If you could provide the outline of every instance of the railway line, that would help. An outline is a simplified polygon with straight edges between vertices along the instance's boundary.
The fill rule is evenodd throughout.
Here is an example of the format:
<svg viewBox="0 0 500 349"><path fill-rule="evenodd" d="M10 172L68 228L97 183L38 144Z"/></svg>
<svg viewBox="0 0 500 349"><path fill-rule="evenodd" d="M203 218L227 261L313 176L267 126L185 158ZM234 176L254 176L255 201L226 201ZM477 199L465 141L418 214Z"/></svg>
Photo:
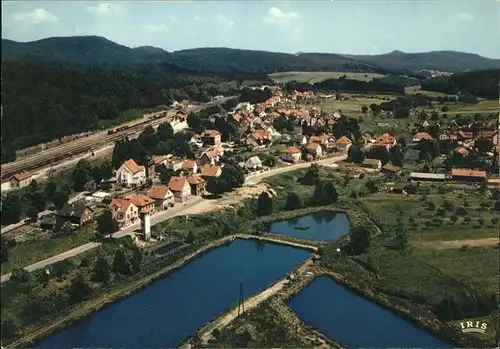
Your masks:
<svg viewBox="0 0 500 349"><path fill-rule="evenodd" d="M126 137L135 137L148 126L157 126L162 123L170 121L173 115L176 111L163 111L147 115L147 119L138 123L131 125L126 125L113 129L102 131L90 136L66 143L23 158L14 162L1 165L1 177L2 181L8 180L13 174L23 171L35 171L52 165L66 159L79 154L96 150L108 144L113 143ZM184 108L183 112L197 111L214 105L221 104L233 97L228 97L221 100L194 107Z"/></svg>

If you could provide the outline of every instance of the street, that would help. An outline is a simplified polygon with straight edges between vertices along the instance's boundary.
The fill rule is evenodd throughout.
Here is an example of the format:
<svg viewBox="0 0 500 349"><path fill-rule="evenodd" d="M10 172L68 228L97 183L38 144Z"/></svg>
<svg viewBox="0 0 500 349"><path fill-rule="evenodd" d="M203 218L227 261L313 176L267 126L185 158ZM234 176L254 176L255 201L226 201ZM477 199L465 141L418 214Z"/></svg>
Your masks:
<svg viewBox="0 0 500 349"><path fill-rule="evenodd" d="M200 197L195 197L184 203L178 203L173 207L165 211L160 212L151 217L151 226L173 217L186 214L186 211L192 212L196 212L196 208L205 206L208 201L211 208L217 207L220 201L225 199L225 197L215 200L205 200ZM28 266L23 269L30 271L36 270L66 259L100 246L101 242L91 242L60 254ZM265 178L282 173L308 167L313 163L299 163L292 166L275 169L261 173L247 176L244 186L249 186L257 184ZM135 230L140 229L140 223L135 223L116 233L112 237L121 237L133 234ZM321 165L326 165L347 159L346 153L338 156L312 162ZM1 284L9 279L11 274L1 275Z"/></svg>

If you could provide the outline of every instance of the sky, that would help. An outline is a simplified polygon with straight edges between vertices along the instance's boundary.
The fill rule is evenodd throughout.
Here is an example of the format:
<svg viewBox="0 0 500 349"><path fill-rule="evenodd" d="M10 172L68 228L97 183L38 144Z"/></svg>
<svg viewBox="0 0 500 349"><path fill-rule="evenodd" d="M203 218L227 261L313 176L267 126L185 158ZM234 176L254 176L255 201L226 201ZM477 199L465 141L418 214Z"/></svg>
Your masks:
<svg viewBox="0 0 500 349"><path fill-rule="evenodd" d="M500 58L500 0L456 0L452 1L442 0L387 0L277 1L206 1L145 1L137 2L115 1L106 2L92 1L60 1L2 1L2 38L25 42L56 36L97 35L129 47L154 46L170 51L200 47L225 47L293 53L300 52L315 52L357 54L380 54L398 50L405 52L421 52L441 50L450 50L474 53L491 58Z"/></svg>

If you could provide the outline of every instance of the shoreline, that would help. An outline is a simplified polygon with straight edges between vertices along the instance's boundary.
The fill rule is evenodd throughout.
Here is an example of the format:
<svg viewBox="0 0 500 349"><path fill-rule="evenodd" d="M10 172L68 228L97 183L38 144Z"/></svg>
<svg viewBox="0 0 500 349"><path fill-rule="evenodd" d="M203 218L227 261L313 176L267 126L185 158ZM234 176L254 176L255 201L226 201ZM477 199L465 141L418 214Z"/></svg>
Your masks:
<svg viewBox="0 0 500 349"><path fill-rule="evenodd" d="M234 234L222 238L211 243L203 245L195 251L188 254L172 264L164 267L148 276L144 277L132 282L132 284L119 289L105 293L97 299L87 301L71 309L54 322L40 328L4 346L4 348L9 349L19 347L25 347L42 340L69 326L79 320L89 316L107 306L138 292L152 283L175 272L180 270L185 266L201 257L206 253L230 243L237 239L259 241L283 245L293 248L305 249L314 251L315 247L311 245L286 241L280 242L273 238L268 240L264 237L246 234Z"/></svg>

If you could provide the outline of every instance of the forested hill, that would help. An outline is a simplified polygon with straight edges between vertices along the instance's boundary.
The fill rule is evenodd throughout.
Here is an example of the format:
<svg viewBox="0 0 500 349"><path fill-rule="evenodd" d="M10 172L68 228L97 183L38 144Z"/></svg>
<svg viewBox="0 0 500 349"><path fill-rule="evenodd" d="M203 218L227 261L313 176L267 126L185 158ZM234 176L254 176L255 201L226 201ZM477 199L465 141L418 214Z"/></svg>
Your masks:
<svg viewBox="0 0 500 349"><path fill-rule="evenodd" d="M430 70L435 70L449 72L461 72L469 70L478 70L500 68L500 59L492 59L483 57L476 54L467 53L452 51L435 51L420 53L406 53L399 51L394 51L390 53L378 55L342 55L345 57L357 60L378 66L387 69L416 71L425 69Z"/></svg>
<svg viewBox="0 0 500 349"><path fill-rule="evenodd" d="M495 99L499 98L499 85L500 69L489 69L487 70L475 71L463 73L459 73L448 76L442 76L424 80L421 84L422 89L426 90L451 94L468 93L480 97Z"/></svg>
<svg viewBox="0 0 500 349"><path fill-rule="evenodd" d="M142 63L166 63L186 69L205 73L209 71L218 74L264 74L289 71L355 71L384 73L393 72L406 72L427 69L454 72L495 68L500 67L500 60L490 59L473 54L450 51L436 51L424 53L406 53L398 51L380 55L354 55L319 53L306 53L296 54L224 48L199 48L170 52L155 47L145 46L133 49L96 36L76 36L74 37L56 37L23 43L2 39L2 61L62 62L104 66L108 68L119 68Z"/></svg>
<svg viewBox="0 0 500 349"><path fill-rule="evenodd" d="M67 135L98 128L118 122L122 111L135 108L147 108L169 103L173 97L178 100L185 98L201 101L209 101L215 94L234 95L239 93L238 83L232 80L219 77L173 73L168 69L157 66L146 74L139 69L129 74L93 67L78 66L78 69L55 63L37 63L3 62L2 67L2 103L3 107L2 124L2 162L7 162L12 151Z"/></svg>

